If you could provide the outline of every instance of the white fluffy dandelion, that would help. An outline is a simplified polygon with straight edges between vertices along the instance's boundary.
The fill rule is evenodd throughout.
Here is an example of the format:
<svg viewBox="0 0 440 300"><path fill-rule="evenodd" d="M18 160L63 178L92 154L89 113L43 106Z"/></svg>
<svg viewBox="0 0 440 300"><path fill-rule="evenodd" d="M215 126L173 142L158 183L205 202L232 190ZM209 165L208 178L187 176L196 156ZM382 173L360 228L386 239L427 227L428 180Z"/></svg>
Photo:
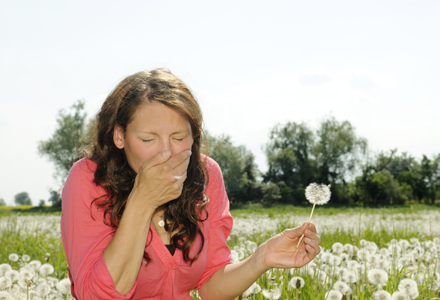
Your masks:
<svg viewBox="0 0 440 300"><path fill-rule="evenodd" d="M22 260L25 262L29 262L31 259L29 255L25 254L23 255L22 256Z"/></svg>
<svg viewBox="0 0 440 300"><path fill-rule="evenodd" d="M29 262L29 266L30 265L35 269L33 270L38 270L42 264L41 261L37 260L31 260L33 261Z"/></svg>
<svg viewBox="0 0 440 300"><path fill-rule="evenodd" d="M411 279L407 278L401 280L398 286L398 289L399 291L407 293L411 299L413 299L417 297L419 293L418 292L418 287L416 281L415 281Z"/></svg>
<svg viewBox="0 0 440 300"><path fill-rule="evenodd" d="M331 196L330 185L311 183L306 187L305 192L305 196L308 201L313 204L313 206L311 214L308 222L311 222L312 217L316 204L321 205L325 204L329 201ZM304 234L303 234L298 242L297 246L296 247L298 248L304 236Z"/></svg>
<svg viewBox="0 0 440 300"><path fill-rule="evenodd" d="M255 281L243 294L242 296L246 298L250 296L252 294L256 294L261 292L261 287Z"/></svg>
<svg viewBox="0 0 440 300"><path fill-rule="evenodd" d="M408 295L405 292L397 291L392 294L391 300L408 300L410 299Z"/></svg>
<svg viewBox="0 0 440 300"><path fill-rule="evenodd" d="M345 273L343 277L343 280L349 283L353 283L357 282L357 278L355 273L351 271L349 271Z"/></svg>
<svg viewBox="0 0 440 300"><path fill-rule="evenodd" d="M51 288L47 283L43 282L43 283L38 284L35 290L39 296L44 297L48 295L50 293L51 289Z"/></svg>
<svg viewBox="0 0 440 300"><path fill-rule="evenodd" d="M388 292L383 290L379 290L379 291L374 292L373 297L374 300L390 300L391 298L391 294Z"/></svg>
<svg viewBox="0 0 440 300"><path fill-rule="evenodd" d="M289 282L288 285L289 291L291 288L295 289L299 289L303 287L304 287L305 283L304 279L301 277L295 276L297 277L292 277Z"/></svg>
<svg viewBox="0 0 440 300"><path fill-rule="evenodd" d="M342 293L342 294L346 294L350 289L348 285L345 282L341 281L336 281L333 286L333 289L338 291Z"/></svg>
<svg viewBox="0 0 440 300"><path fill-rule="evenodd" d="M59 291L63 294L70 294L71 290L71 283L69 278L66 278L59 281L56 286Z"/></svg>
<svg viewBox="0 0 440 300"><path fill-rule="evenodd" d="M5 291L0 291L0 300L14 300L13 296L9 293Z"/></svg>
<svg viewBox="0 0 440 300"><path fill-rule="evenodd" d="M46 277L54 272L54 268L51 264L47 263L46 263L42 265L41 266L39 269L39 273L44 277Z"/></svg>
<svg viewBox="0 0 440 300"><path fill-rule="evenodd" d="M338 254L342 253L344 250L344 245L343 247L342 243L337 242L332 245L332 251Z"/></svg>
<svg viewBox="0 0 440 300"><path fill-rule="evenodd" d="M11 287L12 283L12 281L9 277L5 276L1 277L0 278L0 290L4 290L10 287Z"/></svg>
<svg viewBox="0 0 440 300"><path fill-rule="evenodd" d="M15 262L19 260L19 256L15 253L13 253L9 255L9 260L13 262Z"/></svg>
<svg viewBox="0 0 440 300"><path fill-rule="evenodd" d="M9 264L5 263L1 264L0 265L0 276L4 276L4 274L8 271L12 270L12 268Z"/></svg>
<svg viewBox="0 0 440 300"><path fill-rule="evenodd" d="M341 300L343 296L341 292L336 290L331 290L325 294L325 299L330 300Z"/></svg>
<svg viewBox="0 0 440 300"><path fill-rule="evenodd" d="M387 272L381 269L372 269L368 271L367 275L368 281L372 284L376 285L380 284L381 285L386 284L388 280L388 276Z"/></svg>
<svg viewBox="0 0 440 300"><path fill-rule="evenodd" d="M270 290L263 289L262 294L263 292L263 296L267 299L273 299L277 300L278 299L281 297L281 292L279 288L276 288L272 289L268 289Z"/></svg>
<svg viewBox="0 0 440 300"><path fill-rule="evenodd" d="M13 282L17 281L19 278L19 272L15 270L10 270L5 273L5 276L9 277L12 281Z"/></svg>

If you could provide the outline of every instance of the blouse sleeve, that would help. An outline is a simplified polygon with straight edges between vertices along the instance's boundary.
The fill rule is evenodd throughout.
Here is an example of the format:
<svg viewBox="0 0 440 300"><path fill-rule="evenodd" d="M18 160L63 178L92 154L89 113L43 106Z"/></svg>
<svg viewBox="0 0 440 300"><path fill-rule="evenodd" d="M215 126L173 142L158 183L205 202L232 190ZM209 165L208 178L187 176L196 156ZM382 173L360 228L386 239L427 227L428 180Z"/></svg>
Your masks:
<svg viewBox="0 0 440 300"><path fill-rule="evenodd" d="M208 232L208 241L207 262L205 270L195 289L198 290L210 279L213 274L225 265L231 264L231 252L226 242L227 239L232 229L233 221L232 217L229 211L229 201L225 189L222 173L218 164L213 160L206 156L206 162L209 174L209 180L206 194L209 199L209 204L207 205L208 215L208 219L210 219L210 224Z"/></svg>
<svg viewBox="0 0 440 300"><path fill-rule="evenodd" d="M103 252L111 241L116 230L104 224L103 219L103 211L97 209L95 204L90 205L94 199L106 193L102 186L97 186L93 181L96 164L89 160L84 159L77 162L72 168L63 189L62 200L61 233L65 252L69 268L69 274L72 284L72 294L81 300L98 299L130 299L136 288L136 282L128 294L122 295L116 290L111 276L104 261Z"/></svg>

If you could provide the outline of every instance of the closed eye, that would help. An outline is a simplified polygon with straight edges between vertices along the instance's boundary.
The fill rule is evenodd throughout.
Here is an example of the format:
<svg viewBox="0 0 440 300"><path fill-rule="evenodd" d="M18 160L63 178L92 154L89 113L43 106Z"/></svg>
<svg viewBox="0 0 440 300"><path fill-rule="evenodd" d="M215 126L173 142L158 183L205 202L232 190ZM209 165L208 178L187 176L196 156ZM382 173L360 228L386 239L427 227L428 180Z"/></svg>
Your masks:
<svg viewBox="0 0 440 300"><path fill-rule="evenodd" d="M152 141L152 139L147 140L143 140L142 138L142 141L147 143Z"/></svg>

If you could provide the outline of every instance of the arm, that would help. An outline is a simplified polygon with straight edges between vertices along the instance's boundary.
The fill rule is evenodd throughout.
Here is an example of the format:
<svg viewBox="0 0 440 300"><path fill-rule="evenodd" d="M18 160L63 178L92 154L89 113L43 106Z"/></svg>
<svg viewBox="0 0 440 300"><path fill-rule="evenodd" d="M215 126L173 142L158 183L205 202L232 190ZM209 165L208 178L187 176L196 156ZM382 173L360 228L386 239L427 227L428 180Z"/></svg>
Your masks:
<svg viewBox="0 0 440 300"><path fill-rule="evenodd" d="M288 229L268 240L257 248L254 254L239 263L225 266L217 271L199 290L199 295L204 299L231 299L240 295L265 272L271 268L298 268L310 262L320 251L319 246L320 240L316 233L316 227L311 223L305 223L301 226L293 229ZM296 244L304 231L305 237L299 248L296 248Z"/></svg>

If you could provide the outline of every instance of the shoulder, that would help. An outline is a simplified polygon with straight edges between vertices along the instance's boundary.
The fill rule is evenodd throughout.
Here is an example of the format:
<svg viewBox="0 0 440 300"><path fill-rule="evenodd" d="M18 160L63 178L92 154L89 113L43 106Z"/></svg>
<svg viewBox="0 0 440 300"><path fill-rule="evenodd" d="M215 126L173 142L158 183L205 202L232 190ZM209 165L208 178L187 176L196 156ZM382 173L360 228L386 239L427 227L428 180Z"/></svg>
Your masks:
<svg viewBox="0 0 440 300"><path fill-rule="evenodd" d="M96 187L96 184L94 182L94 176L97 166L97 164L91 160L87 158L83 158L74 163L70 170L64 186L64 190L67 189L72 188L74 189L79 188L83 189L88 187L89 188Z"/></svg>
<svg viewBox="0 0 440 300"><path fill-rule="evenodd" d="M206 165L210 180L212 178L217 180L220 178L222 178L222 173L221 169L219 165L215 160L210 157L206 155L202 154L201 156L202 160L205 164Z"/></svg>

